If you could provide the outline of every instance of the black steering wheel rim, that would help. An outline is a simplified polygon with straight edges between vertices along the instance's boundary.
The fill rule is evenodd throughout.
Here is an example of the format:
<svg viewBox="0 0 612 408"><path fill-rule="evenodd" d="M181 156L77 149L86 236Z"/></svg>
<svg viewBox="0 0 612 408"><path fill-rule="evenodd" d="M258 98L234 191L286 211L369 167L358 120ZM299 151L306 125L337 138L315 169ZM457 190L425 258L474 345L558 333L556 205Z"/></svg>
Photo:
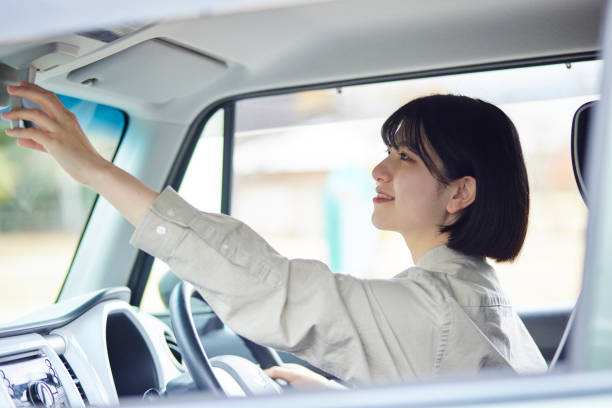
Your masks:
<svg viewBox="0 0 612 408"><path fill-rule="evenodd" d="M191 310L191 298L195 296L200 296L194 286L187 282L183 281L173 289L169 302L169 309L171 322L177 342L181 350L184 362L198 390L211 392L220 395L224 394L218 381L215 376L207 355L199 339Z"/></svg>
<svg viewBox="0 0 612 408"><path fill-rule="evenodd" d="M172 327L186 366L198 390L212 392L216 394L224 394L211 365L208 357L202 345L195 325L191 308L191 298L196 297L205 301L193 285L185 281L182 281L175 286L170 297L168 305ZM284 363L274 349L257 344L246 338L238 336L242 341L258 363L262 370L274 366L280 366Z"/></svg>

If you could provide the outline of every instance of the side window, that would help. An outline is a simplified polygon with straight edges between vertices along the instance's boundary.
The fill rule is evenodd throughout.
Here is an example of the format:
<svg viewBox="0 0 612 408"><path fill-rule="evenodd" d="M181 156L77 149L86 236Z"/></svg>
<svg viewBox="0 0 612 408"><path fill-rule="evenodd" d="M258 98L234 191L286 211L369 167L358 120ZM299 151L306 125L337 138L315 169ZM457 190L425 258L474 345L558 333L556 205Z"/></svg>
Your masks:
<svg viewBox="0 0 612 408"><path fill-rule="evenodd" d="M202 211L217 212L221 211L221 192L224 122L224 109L219 109L206 123L189 163L184 177L178 192L191 204ZM145 289L141 303L141 308L145 311L151 313L160 313L166 310L165 303L163 297L168 296L175 282L172 278L163 279L170 267L159 259L155 259Z"/></svg>
<svg viewBox="0 0 612 408"><path fill-rule="evenodd" d="M587 211L574 182L570 157L570 133L573 113L583 103L597 98L600 61L584 62L482 72L304 92L239 101L236 105L232 206L232 215L244 221L264 237L284 256L321 259L336 272L348 273L365 278L388 278L413 265L411 256L399 234L376 230L370 223L374 182L370 174L372 169L384 156L385 147L380 137L380 128L385 118L401 105L416 97L434 93L464 94L494 103L506 112L515 123L521 138L531 185L531 210L528 234L522 253L516 263L494 264L502 284L513 303L521 306L574 301L578 294L581 279Z"/></svg>

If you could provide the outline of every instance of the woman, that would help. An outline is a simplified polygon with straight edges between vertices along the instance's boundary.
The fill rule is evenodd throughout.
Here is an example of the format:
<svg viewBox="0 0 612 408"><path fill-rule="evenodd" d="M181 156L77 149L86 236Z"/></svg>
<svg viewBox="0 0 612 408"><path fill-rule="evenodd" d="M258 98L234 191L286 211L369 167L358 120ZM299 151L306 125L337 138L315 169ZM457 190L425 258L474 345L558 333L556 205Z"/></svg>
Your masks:
<svg viewBox="0 0 612 408"><path fill-rule="evenodd" d="M110 202L137 228L130 243L168 263L176 274L196 285L222 320L236 332L256 342L293 353L341 379L356 383L384 383L414 380L449 373L476 372L485 368L509 368L519 373L544 371L547 366L528 332L504 296L493 269L486 263L485 256L501 261L514 260L521 249L526 232L529 206L527 177L517 133L509 118L493 105L466 97L437 95L416 99L397 110L383 125L382 133L389 155L371 172L377 184L372 220L376 227L401 233L416 265L391 279L365 280L333 273L319 261L283 258L244 223L223 215L201 213L182 200L170 187L159 194L101 157L90 144L73 115L63 107L55 95L32 84L23 83L18 87L8 87L9 94L25 97L39 104L44 111L22 109L3 114L4 119L31 120L41 128L6 130L22 146L48 152L77 181L93 188ZM269 374L296 382L305 375L279 369Z"/></svg>

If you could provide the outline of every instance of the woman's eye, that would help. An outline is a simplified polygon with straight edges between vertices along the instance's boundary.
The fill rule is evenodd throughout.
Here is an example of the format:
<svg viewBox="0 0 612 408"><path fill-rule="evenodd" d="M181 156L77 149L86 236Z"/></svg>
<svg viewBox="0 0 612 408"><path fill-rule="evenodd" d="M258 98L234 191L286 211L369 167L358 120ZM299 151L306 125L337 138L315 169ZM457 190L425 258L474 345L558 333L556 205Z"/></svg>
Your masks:
<svg viewBox="0 0 612 408"><path fill-rule="evenodd" d="M397 151L399 152L397 152L400 158L400 160L409 161L413 161L413 160L407 153ZM391 154L393 149L391 148L387 148L385 151L387 155L389 155Z"/></svg>

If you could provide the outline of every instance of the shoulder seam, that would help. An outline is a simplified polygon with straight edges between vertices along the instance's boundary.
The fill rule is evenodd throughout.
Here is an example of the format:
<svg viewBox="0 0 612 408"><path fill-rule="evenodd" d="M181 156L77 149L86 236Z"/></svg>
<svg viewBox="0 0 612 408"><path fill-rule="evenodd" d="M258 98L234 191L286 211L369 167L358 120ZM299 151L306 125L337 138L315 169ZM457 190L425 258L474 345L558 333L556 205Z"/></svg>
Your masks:
<svg viewBox="0 0 612 408"><path fill-rule="evenodd" d="M434 374L438 374L444 356L447 348L448 342L450 335L451 324L452 322L450 314L450 305L447 299L445 303L446 307L445 312L445 320L440 329L440 333L438 349L436 355L434 362Z"/></svg>

